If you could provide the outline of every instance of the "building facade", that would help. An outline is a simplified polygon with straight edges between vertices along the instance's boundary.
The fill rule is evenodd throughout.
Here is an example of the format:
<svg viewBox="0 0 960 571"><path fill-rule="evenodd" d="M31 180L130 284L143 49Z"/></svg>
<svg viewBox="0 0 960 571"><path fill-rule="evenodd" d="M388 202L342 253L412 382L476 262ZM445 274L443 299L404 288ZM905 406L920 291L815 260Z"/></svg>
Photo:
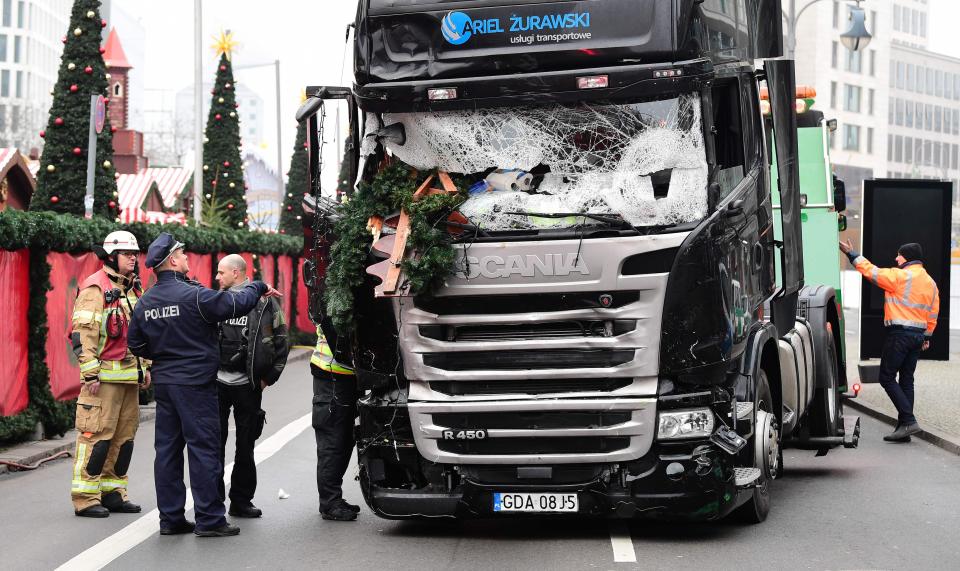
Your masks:
<svg viewBox="0 0 960 571"><path fill-rule="evenodd" d="M38 133L45 127L52 98L51 92L56 82L63 48L62 38L69 26L69 18L72 5L72 0L0 0L0 146L17 148L25 152L43 145Z"/></svg>

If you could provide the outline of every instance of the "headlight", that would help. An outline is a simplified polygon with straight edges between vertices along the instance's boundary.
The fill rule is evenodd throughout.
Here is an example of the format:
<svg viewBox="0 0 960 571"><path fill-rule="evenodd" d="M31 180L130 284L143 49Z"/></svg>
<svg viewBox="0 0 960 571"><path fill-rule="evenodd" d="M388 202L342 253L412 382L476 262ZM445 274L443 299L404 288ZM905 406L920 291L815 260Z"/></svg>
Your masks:
<svg viewBox="0 0 960 571"><path fill-rule="evenodd" d="M710 409L706 408L691 409L660 412L658 420L658 440L665 440L689 438L706 438L712 434L714 427L714 414Z"/></svg>

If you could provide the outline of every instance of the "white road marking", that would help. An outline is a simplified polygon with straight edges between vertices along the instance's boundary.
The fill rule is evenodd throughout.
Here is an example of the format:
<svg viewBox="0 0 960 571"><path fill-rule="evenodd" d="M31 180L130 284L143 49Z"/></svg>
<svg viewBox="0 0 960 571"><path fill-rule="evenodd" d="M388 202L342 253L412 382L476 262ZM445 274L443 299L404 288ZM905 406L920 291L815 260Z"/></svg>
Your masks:
<svg viewBox="0 0 960 571"><path fill-rule="evenodd" d="M610 524L610 537L614 555L614 561L618 563L635 563L637 560L632 538L628 527L624 524Z"/></svg>
<svg viewBox="0 0 960 571"><path fill-rule="evenodd" d="M56 570L80 570L101 569L147 539L159 535L159 511L154 509L127 526L84 551L62 565ZM311 425L311 414L306 414L283 427L255 448L255 463L259 464L268 459L299 435ZM188 488L185 507L185 511L190 511L193 507L192 489ZM232 462L225 469L225 480L229 485L229 475L233 466Z"/></svg>

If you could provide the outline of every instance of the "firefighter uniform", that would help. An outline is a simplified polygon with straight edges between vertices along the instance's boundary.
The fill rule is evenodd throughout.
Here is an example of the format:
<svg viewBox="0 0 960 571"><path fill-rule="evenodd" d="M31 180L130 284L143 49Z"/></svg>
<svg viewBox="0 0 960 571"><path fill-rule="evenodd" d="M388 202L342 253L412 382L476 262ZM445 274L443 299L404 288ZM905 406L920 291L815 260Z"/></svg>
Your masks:
<svg viewBox="0 0 960 571"><path fill-rule="evenodd" d="M909 440L909 434L919 431L913 411L914 401L914 372L924 343L930 339L937 325L940 300L937 285L924 268L921 260L922 252L918 244L906 244L900 248L899 253L907 261L897 268L879 268L864 257L852 251L848 254L856 270L872 283L884 290L884 324L887 332L882 352L879 381L898 411L898 428L887 440L896 441Z"/></svg>
<svg viewBox="0 0 960 571"><path fill-rule="evenodd" d="M324 519L341 520L354 520L359 508L344 501L342 495L342 481L350 460L354 444L353 428L357 410L356 377L351 368L337 361L322 330L317 327L318 341L311 358L311 368L314 390L312 420L317 446L317 481L320 511Z"/></svg>
<svg viewBox="0 0 960 571"><path fill-rule="evenodd" d="M130 317L141 293L139 283L134 275L125 277L107 266L86 279L81 286L72 317L74 343L80 347L79 362L83 383L77 403L76 424L78 434L71 489L72 501L77 512L102 503L115 505L127 502L127 474L139 421L138 388L147 364L131 353L127 346L127 333ZM89 383L101 382L97 395L90 394ZM110 501L103 500L110 495Z"/></svg>

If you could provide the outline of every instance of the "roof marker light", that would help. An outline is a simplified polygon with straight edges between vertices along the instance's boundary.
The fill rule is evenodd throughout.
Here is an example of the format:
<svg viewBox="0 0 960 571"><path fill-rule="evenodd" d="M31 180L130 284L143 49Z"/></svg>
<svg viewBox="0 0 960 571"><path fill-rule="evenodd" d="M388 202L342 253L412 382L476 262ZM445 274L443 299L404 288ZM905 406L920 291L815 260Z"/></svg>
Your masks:
<svg viewBox="0 0 960 571"><path fill-rule="evenodd" d="M428 98L433 101L442 100L452 100L458 98L458 93L456 88L433 88L428 90Z"/></svg>
<svg viewBox="0 0 960 571"><path fill-rule="evenodd" d="M599 75L597 76L586 76L577 78L577 85L578 89L590 89L607 88L609 85L609 75Z"/></svg>
<svg viewBox="0 0 960 571"><path fill-rule="evenodd" d="M683 72L682 69L671 69L667 70L658 70L654 72L654 78L669 78L682 76Z"/></svg>

